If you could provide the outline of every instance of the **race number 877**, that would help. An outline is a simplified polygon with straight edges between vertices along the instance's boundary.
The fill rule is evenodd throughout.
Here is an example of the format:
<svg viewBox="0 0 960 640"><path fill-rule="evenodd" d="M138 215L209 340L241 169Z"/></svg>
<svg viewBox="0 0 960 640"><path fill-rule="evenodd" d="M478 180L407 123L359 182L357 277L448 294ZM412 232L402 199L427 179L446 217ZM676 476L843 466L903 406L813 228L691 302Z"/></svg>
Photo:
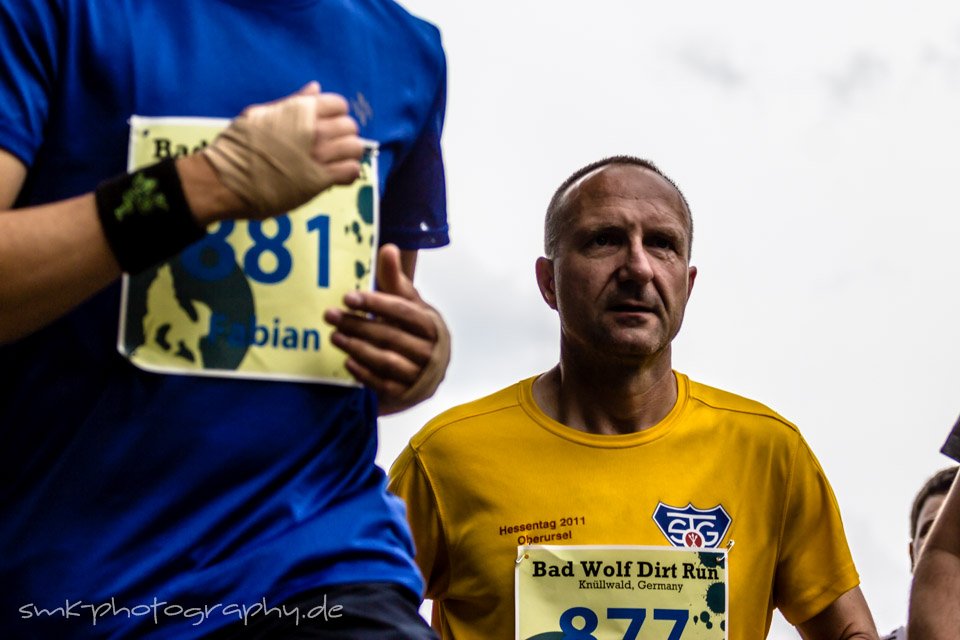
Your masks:
<svg viewBox="0 0 960 640"><path fill-rule="evenodd" d="M592 609L585 607L572 607L563 612L560 617L560 628L563 634L563 640L599 640L592 634L599 627L599 617ZM639 633L646 619L647 610L642 608L608 608L606 614L607 620L629 620L630 623L623 636L623 640L636 640ZM684 629L689 619L689 612L681 609L653 609L653 620L673 621L674 625L664 640L680 640ZM579 628L575 627L573 622L579 618L584 624Z"/></svg>

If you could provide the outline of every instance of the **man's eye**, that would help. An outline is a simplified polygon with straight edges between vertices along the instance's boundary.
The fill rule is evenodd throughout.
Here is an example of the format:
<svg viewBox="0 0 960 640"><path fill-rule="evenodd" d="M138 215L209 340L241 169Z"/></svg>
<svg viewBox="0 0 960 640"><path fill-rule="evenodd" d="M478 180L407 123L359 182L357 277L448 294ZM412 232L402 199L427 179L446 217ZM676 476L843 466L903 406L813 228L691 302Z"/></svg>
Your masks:
<svg viewBox="0 0 960 640"><path fill-rule="evenodd" d="M666 236L656 235L648 239L647 244L652 247L660 249L674 249L675 244L672 238Z"/></svg>
<svg viewBox="0 0 960 640"><path fill-rule="evenodd" d="M597 233L593 238L592 243L593 245L603 247L613 245L616 243L616 237L611 233Z"/></svg>

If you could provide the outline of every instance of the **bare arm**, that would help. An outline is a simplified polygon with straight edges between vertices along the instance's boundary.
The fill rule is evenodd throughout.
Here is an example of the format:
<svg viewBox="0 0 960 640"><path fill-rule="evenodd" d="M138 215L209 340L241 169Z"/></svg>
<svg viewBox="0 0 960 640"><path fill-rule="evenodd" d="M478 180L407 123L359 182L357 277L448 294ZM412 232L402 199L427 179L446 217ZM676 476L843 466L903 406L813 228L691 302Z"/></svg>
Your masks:
<svg viewBox="0 0 960 640"><path fill-rule="evenodd" d="M960 627L960 540L960 484L955 480L920 554L915 569L910 601L908 637L935 640L957 637L957 631Z"/></svg>
<svg viewBox="0 0 960 640"><path fill-rule="evenodd" d="M52 322L117 279L121 271L104 235L92 193L45 205L14 210L10 209L25 181L26 169L19 159L0 149L0 344L19 339ZM318 85L309 85L290 98L316 100L314 142L305 146L301 163L314 163L324 171L325 184L347 184L357 177L363 145L357 135L356 123L347 115L347 103L337 95L319 93ZM198 223L203 226L228 217L266 217L252 208L225 186L206 156L198 154L177 160L177 169L188 204ZM277 113L290 102L286 99L257 107L259 114Z"/></svg>
<svg viewBox="0 0 960 640"><path fill-rule="evenodd" d="M0 181L4 186L0 210L0 343L8 342L24 336L60 317L119 277L121 270L105 238L92 193L45 205L12 210L11 206L26 174L24 166L12 155L0 149ZM227 211L241 209L235 197L219 183L213 170L200 155L179 160L177 165L187 200L198 220L207 223L221 217Z"/></svg>
<svg viewBox="0 0 960 640"><path fill-rule="evenodd" d="M89 194L49 205L9 211L24 181L27 170L20 161L6 151L0 150L0 305L0 344L23 336L59 317L118 277L120 270L106 242L97 215L93 196Z"/></svg>
<svg viewBox="0 0 960 640"><path fill-rule="evenodd" d="M825 609L812 618L797 626L803 640L850 640L854 639L877 640L879 636L868 606L859 587L855 587L838 598Z"/></svg>

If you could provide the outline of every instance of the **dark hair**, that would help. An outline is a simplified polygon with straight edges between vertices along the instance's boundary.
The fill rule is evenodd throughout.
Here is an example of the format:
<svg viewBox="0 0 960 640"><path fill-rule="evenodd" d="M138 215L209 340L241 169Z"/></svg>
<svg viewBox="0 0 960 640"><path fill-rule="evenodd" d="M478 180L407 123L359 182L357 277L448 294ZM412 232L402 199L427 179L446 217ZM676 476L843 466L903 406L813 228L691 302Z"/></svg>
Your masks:
<svg viewBox="0 0 960 640"><path fill-rule="evenodd" d="M682 202L689 231L688 248L688 256L692 247L693 227L692 215L688 202L676 183L659 169L653 162L637 157L626 155L618 155L605 158L591 163L577 170L564 181L553 194L546 212L544 230L544 248L546 257L551 258L555 255L560 229L566 210L564 206L564 198L571 185L584 176L604 166L618 164L639 166L655 173L669 183L677 192Z"/></svg>
<svg viewBox="0 0 960 640"><path fill-rule="evenodd" d="M937 495L945 495L949 490L960 466L953 466L941 470L936 473L927 480L914 499L911 511L910 524L910 538L915 539L917 532L917 520L926 500L932 496Z"/></svg>

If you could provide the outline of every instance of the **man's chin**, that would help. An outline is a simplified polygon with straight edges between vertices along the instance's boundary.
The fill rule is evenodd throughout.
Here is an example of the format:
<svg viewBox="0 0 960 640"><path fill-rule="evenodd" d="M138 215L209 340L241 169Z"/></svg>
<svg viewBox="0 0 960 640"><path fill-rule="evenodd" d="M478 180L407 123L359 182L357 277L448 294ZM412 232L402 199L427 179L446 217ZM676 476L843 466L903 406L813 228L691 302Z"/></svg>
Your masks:
<svg viewBox="0 0 960 640"><path fill-rule="evenodd" d="M622 336L614 335L609 336L605 349L611 356L617 359L630 359L642 361L661 354L668 350L669 341L657 336L638 336L634 335Z"/></svg>

